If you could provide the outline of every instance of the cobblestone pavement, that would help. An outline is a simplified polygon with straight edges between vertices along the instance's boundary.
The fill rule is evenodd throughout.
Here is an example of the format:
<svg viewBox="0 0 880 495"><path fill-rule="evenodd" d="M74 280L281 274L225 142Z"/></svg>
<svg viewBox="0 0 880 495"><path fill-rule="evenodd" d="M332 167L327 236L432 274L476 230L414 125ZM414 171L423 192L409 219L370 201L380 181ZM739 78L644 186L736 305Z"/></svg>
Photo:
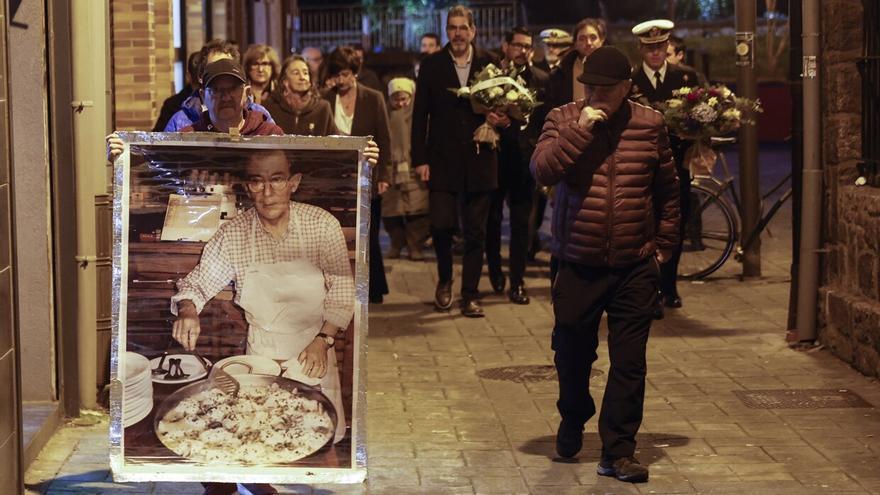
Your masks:
<svg viewBox="0 0 880 495"><path fill-rule="evenodd" d="M282 493L460 494L717 493L765 494L844 493L880 493L880 412L875 408L750 409L734 392L773 389L822 389L854 391L871 404L880 405L880 386L821 349L795 351L784 343L788 296L788 241L785 212L772 226L775 236L764 242L764 279L742 282L733 276L739 267L732 260L719 276L705 283L682 284L683 309L667 312L666 318L654 325L649 343L646 408L637 457L651 468L651 482L634 486L595 474L600 449L595 420L588 422L584 448L575 464L553 463L555 431L559 418L555 408L555 375L546 372L553 359L548 340L552 324L546 253L528 272L527 284L533 299L529 306L509 305L503 296L486 296L486 319L472 319L434 312L430 303L435 281L433 264L398 260L387 262L391 292L383 305L370 308L368 402L369 482L364 486L284 486ZM201 493L198 484L113 484L107 469L106 424L89 427L67 427L60 430L26 475L32 493L151 493L160 494ZM506 381L484 377L490 368L535 365L530 381ZM603 343L592 385L600 396L609 364Z"/></svg>

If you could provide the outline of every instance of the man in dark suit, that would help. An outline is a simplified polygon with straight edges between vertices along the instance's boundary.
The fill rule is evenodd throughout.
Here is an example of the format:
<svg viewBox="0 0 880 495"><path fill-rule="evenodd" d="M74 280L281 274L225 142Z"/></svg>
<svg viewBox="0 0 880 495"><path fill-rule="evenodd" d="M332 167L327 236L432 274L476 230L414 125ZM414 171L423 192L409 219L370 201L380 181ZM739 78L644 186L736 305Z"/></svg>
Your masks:
<svg viewBox="0 0 880 495"><path fill-rule="evenodd" d="M694 87L698 85L698 77L695 72L668 63L666 59L670 33L674 26L671 20L659 19L644 22L634 27L631 32L639 38L639 49L643 62L633 70L631 98L644 104L655 105L663 102L672 97L672 91L684 87ZM679 177L682 219L680 226L683 233L689 213L690 173L684 166L684 155L690 143L674 136L670 136L670 143ZM665 307L676 308L683 306L676 287L678 266L681 254L681 238L669 261L661 266L661 274L660 289Z"/></svg>
<svg viewBox="0 0 880 495"><path fill-rule="evenodd" d="M493 193L487 228L486 254L491 284L496 293L504 293L505 279L501 264L501 231L505 199L509 209L510 236L508 265L510 281L509 300L516 304L529 304L529 299L523 282L529 238L529 221L535 184L529 171L529 161L543 125L543 113L537 108L526 128L522 129L524 122L506 118L501 131L499 155L499 188ZM528 64L532 48L532 35L524 26L512 28L502 43L503 59L500 64L504 67L515 66L519 71L528 88L536 93L537 101L543 101L548 74Z"/></svg>
<svg viewBox="0 0 880 495"><path fill-rule="evenodd" d="M475 73L491 62L489 57L471 44L476 34L472 10L462 6L454 6L448 12L446 27L449 43L441 50L427 57L420 66L413 112L412 135L412 162L421 179L428 182L430 193L430 215L438 268L438 282L435 293L435 306L440 310L448 310L452 304L452 234L457 224L457 203L462 200L462 223L465 242L463 259L461 293L462 299L462 314L469 317L480 317L484 315L480 304L478 287L482 269L487 218L493 190L497 188L497 153L488 146L475 143L473 135L477 127L488 121L492 125L498 125L505 116L493 113L486 115L473 112L469 99L457 96L449 89L466 86Z"/></svg>

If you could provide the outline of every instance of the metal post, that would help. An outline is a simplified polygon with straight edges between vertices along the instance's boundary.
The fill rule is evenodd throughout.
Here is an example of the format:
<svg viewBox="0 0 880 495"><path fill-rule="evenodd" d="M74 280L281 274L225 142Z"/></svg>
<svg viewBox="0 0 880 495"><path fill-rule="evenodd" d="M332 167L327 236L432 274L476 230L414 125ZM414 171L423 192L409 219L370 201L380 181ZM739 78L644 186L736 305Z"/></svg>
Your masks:
<svg viewBox="0 0 880 495"><path fill-rule="evenodd" d="M742 205L741 217L742 221L740 239L744 238L753 230L760 220L760 202L757 133L757 124L748 124L742 126L739 132L739 168ZM751 99L757 99L757 87L754 63L754 37L756 25L756 0L737 0L735 9L737 72L737 92L739 96ZM761 277L760 237L743 254L743 278ZM748 112L744 117L755 119L753 112Z"/></svg>
<svg viewBox="0 0 880 495"><path fill-rule="evenodd" d="M789 17L790 60L789 79L793 112L792 117L791 159L792 165L792 239L791 248L792 252L791 281L787 326L787 330L796 331L797 325L797 294L799 283L799 261L800 233L801 223L800 219L802 199L803 151L803 94L801 82L801 69L803 52L802 47L802 4L798 1L790 2Z"/></svg>
<svg viewBox="0 0 880 495"><path fill-rule="evenodd" d="M820 147L822 141L821 132L819 62L820 51L819 40L819 0L803 0L803 127L803 192L801 210L801 233L797 317L798 341L811 341L816 339L816 314L819 276L819 256L822 197L822 173Z"/></svg>

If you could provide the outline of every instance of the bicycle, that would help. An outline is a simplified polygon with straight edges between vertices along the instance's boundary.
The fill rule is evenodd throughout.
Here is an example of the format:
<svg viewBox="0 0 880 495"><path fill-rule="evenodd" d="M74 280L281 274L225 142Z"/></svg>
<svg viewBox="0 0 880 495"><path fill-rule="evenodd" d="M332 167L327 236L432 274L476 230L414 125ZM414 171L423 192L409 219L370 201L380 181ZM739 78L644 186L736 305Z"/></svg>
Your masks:
<svg viewBox="0 0 880 495"><path fill-rule="evenodd" d="M722 267L733 253L736 261L742 262L743 253L748 250L758 238L781 207L792 195L791 186L784 192L764 215L764 202L792 178L791 172L761 198L761 214L759 222L752 231L743 234L744 241L740 243L741 203L734 184L735 180L729 169L721 147L735 143L737 138L712 138L712 146L717 152L716 163L721 165L725 178L714 177L711 172L707 175L699 174L692 176L690 202L691 208L690 217L686 223L678 276L683 279L698 280L707 277Z"/></svg>

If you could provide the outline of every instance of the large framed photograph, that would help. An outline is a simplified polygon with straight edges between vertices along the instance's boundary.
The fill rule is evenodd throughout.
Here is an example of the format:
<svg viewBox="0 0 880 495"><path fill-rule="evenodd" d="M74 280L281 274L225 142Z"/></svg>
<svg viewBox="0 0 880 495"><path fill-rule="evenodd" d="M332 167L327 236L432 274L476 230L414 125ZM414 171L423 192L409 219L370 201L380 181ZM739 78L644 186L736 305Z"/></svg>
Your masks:
<svg viewBox="0 0 880 495"><path fill-rule="evenodd" d="M365 357L370 169L362 157L368 138L279 136L250 138L220 134L132 133L119 133L126 147L114 166L113 341L111 360L111 468L119 481L216 481L286 483L362 483L366 474L364 383L361 372Z"/></svg>

